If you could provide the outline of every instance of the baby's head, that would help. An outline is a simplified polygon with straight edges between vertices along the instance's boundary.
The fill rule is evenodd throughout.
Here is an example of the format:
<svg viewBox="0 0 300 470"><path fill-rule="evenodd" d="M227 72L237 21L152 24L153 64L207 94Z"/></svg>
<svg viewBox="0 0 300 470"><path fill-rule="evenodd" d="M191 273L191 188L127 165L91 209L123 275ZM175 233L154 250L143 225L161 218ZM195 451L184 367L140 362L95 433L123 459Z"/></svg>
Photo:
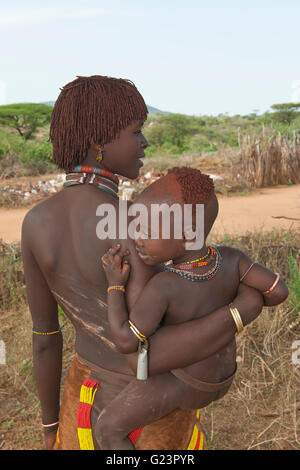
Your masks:
<svg viewBox="0 0 300 470"><path fill-rule="evenodd" d="M205 241L218 214L218 202L215 194L213 180L207 175L196 169L187 167L174 167L168 171L167 175L159 179L144 190L135 200L135 204L142 204L146 207L148 216L148 223L140 227L141 237L135 238L136 249L141 259L147 264L154 264L182 257L187 250L190 254L192 250L198 251L203 247L195 244L196 248L191 247L192 243L199 238L199 230L203 231L201 239ZM203 204L204 212L204 225L199 226L199 208ZM159 212L159 218L153 216L158 210L161 204L165 204L165 211ZM188 205L192 207L191 217L186 217L188 211ZM196 232L193 240L190 236ZM174 210L170 209L173 204Z"/></svg>

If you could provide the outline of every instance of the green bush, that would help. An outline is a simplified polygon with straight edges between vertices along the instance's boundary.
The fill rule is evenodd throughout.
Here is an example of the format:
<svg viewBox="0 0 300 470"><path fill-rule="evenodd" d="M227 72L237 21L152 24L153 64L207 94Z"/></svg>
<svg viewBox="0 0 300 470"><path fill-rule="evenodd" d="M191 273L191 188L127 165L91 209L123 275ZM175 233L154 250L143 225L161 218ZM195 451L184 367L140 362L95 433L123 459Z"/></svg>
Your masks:
<svg viewBox="0 0 300 470"><path fill-rule="evenodd" d="M298 133L300 128L300 112L290 124L276 120L275 113L267 112L259 116L255 113L244 116L239 115L233 116L222 114L215 116L191 116L180 114L158 114L149 116L144 127L144 132L149 144L146 152L148 157L164 157L177 158L184 154L199 154L217 151L225 146L234 149L238 147L240 137L249 135L253 138L258 138L262 131L268 136L275 135L279 132L283 135L291 136ZM0 177L11 177L21 175L40 174L55 171L56 167L51 158L52 152L51 145L46 139L46 134L52 107L43 105L31 104L22 104L18 105L0 106ZM44 129L37 134L36 131L40 125Z"/></svg>
<svg viewBox="0 0 300 470"><path fill-rule="evenodd" d="M5 178L24 175L35 175L42 174L56 170L56 166L52 160L52 146L47 136L43 137L29 139L25 140L19 135L16 132L4 127L0 127L0 176Z"/></svg>
<svg viewBox="0 0 300 470"><path fill-rule="evenodd" d="M4 158L6 155L10 154L14 154L16 155L20 153L24 147L24 140L13 132L6 128L0 127L0 160Z"/></svg>
<svg viewBox="0 0 300 470"><path fill-rule="evenodd" d="M52 160L52 146L50 142L45 140L40 142L34 142L34 144L26 147L23 152L20 156L20 161L27 169L32 169L32 173L43 174L56 168Z"/></svg>
<svg viewBox="0 0 300 470"><path fill-rule="evenodd" d="M283 134L291 134L298 131L300 127L300 117L295 119L290 125L277 121L274 117L274 113L267 112L259 116L255 113L245 116L238 115L234 116L230 116L222 114L218 116L190 116L178 114L160 115L150 116L147 121L145 127L144 132L149 144L147 151L147 155L153 155L157 153L167 153L170 155L179 155L185 152L198 153L216 151L225 145L234 148L238 148L238 135L250 135L254 137L259 137L264 125L264 132L267 134L275 134L279 131Z"/></svg>

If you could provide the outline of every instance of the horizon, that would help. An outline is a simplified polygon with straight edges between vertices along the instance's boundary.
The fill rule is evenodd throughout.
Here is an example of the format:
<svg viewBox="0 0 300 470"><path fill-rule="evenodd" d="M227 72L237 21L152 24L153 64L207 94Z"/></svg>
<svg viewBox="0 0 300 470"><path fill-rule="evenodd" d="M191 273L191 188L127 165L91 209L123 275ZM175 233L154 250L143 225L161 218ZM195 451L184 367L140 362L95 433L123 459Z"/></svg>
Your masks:
<svg viewBox="0 0 300 470"><path fill-rule="evenodd" d="M270 109L269 109L265 111L256 113L255 111L259 111L254 109L251 113L247 114L234 114L224 113L208 114L204 114L194 115L183 113L174 113L167 110L163 110L155 107L146 103L147 108L149 109L149 107L154 109L158 111L158 113L175 114L182 114L188 116L195 116L201 118L199 117L212 116L212 117L225 116L232 117L239 116L243 117L248 115L254 113L258 116L263 115L270 112L271 113L276 112ZM2 106L8 106L18 104L44 104L48 106L53 106L53 105L49 103L55 103L55 101L53 100L47 100L49 101L39 102L27 102L21 101L17 103L12 103L0 104L0 108ZM280 103L275 103L278 104ZM150 111L149 114L150 116Z"/></svg>
<svg viewBox="0 0 300 470"><path fill-rule="evenodd" d="M267 113L273 104L300 101L300 67L297 58L300 35L297 19L300 15L300 4L293 0L287 0L284 4L278 0L254 0L242 6L237 0L230 0L226 3L215 0L208 7L203 0L189 0L184 7L178 0L152 1L151 5L137 0L130 0L125 4L119 0L111 0L107 8L107 2L92 0L66 0L62 2L45 0L42 5L36 0L28 0L25 7L21 0L12 0L8 6L0 1L1 10L0 25L0 40L5 46L0 59L0 105L29 102L40 103L56 100L62 86L71 81L78 75L100 74L117 77L127 78L133 81L149 105L162 111L197 116L226 114L230 116Z"/></svg>
<svg viewBox="0 0 300 470"><path fill-rule="evenodd" d="M245 115L239 114L235 114L230 115L229 113L207 114L202 114L195 117L216 117L221 116L234 117L238 116L243 117L249 116L250 114L258 116L262 116L265 114L279 112L272 109L267 110L259 113L258 110L253 110L253 112ZM181 114L192 117L196 116L183 113L174 113L154 107L146 103L148 110L149 115L162 114ZM52 100L43 102L23 102L23 101L16 103L8 103L4 105L0 105L0 106L11 106L19 104L41 104L53 107L56 101ZM152 114L151 114L149 107L157 112ZM297 103L276 103L276 105L281 104L295 104ZM300 102L298 103L298 107L300 106Z"/></svg>

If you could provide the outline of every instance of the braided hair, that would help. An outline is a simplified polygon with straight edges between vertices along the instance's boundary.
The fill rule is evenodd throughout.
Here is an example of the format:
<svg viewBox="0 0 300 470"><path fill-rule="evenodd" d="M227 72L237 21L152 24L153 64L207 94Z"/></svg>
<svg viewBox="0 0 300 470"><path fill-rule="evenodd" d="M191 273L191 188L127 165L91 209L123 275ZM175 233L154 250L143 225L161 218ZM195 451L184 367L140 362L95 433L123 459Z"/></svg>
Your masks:
<svg viewBox="0 0 300 470"><path fill-rule="evenodd" d="M86 158L89 147L92 143L96 143L100 146L113 141L120 133L124 129L134 121L146 121L148 110L143 98L131 80L95 75L88 77L78 76L75 80L65 85L62 89L53 109L50 128L50 139L53 145L53 158L58 167L66 171L71 171L74 166L81 163Z"/></svg>

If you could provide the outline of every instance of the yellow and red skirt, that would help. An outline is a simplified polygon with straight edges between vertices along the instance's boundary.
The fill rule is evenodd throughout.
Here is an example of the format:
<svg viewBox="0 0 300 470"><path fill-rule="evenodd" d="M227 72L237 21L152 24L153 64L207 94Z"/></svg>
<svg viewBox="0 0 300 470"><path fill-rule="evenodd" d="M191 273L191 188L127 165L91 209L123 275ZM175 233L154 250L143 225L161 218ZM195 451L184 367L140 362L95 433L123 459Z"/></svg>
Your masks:
<svg viewBox="0 0 300 470"><path fill-rule="evenodd" d="M60 425L54 450L94 450L94 444L92 434L91 418L90 417L96 391L101 386L100 383L90 379L90 370L75 357L71 367L66 382L62 402L60 414ZM141 427L131 432L128 436L137 450L204 450L205 446L205 436L200 421L200 414L199 410L181 410L177 409L168 415L144 427Z"/></svg>

